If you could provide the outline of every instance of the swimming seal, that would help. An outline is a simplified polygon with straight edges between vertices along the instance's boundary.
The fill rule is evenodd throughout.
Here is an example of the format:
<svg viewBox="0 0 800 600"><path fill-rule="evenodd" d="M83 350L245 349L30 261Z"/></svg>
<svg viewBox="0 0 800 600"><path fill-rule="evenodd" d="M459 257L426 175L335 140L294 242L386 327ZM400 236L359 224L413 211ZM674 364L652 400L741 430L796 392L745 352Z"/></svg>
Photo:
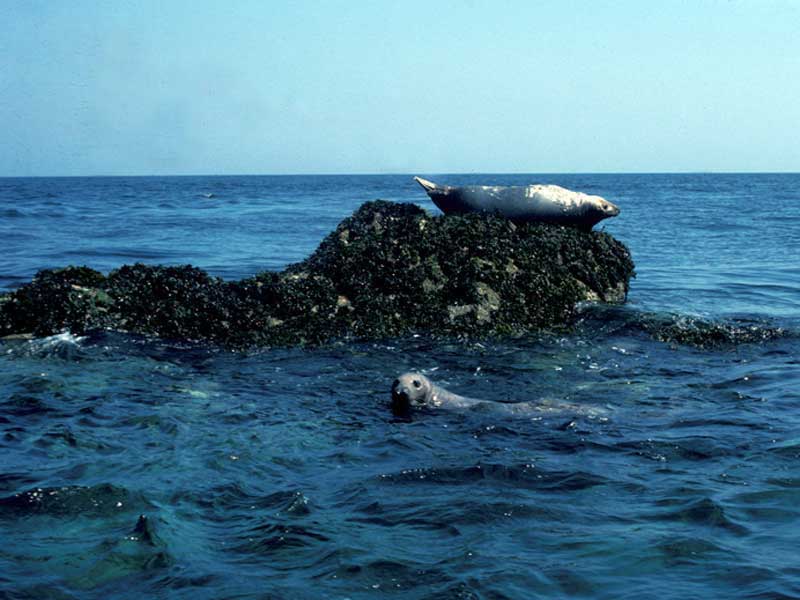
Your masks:
<svg viewBox="0 0 800 600"><path fill-rule="evenodd" d="M423 374L416 372L407 372L394 380L391 390L391 408L394 414L400 417L407 417L416 409L429 409L444 408L468 409L485 407L503 414L528 417L551 413L569 413L582 415L592 419L602 416L606 411L594 407L579 405L566 402L541 399L536 402L516 402L510 403L489 401L458 395L435 384Z"/></svg>
<svg viewBox="0 0 800 600"><path fill-rule="evenodd" d="M619 215L620 210L617 206L601 197L573 191L554 185L504 186L466 186L462 187L442 186L418 177L413 178L420 184L437 207L447 214L454 214L475 212L490 213L497 213L515 222L541 222L578 227L588 231L601 220Z"/></svg>
<svg viewBox="0 0 800 600"><path fill-rule="evenodd" d="M401 415L407 414L414 408L430 407L434 408L444 405L469 408L483 401L458 395L436 385L423 374L415 372L410 372L399 376L393 383L391 391L392 401L391 405L394 413Z"/></svg>

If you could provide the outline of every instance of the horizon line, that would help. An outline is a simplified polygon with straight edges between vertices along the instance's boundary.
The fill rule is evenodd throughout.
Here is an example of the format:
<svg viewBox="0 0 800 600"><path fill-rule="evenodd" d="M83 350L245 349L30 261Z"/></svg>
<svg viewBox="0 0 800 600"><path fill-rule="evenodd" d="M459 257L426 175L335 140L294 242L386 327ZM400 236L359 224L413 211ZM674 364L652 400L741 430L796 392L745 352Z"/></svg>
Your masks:
<svg viewBox="0 0 800 600"><path fill-rule="evenodd" d="M701 170L699 171L545 171L540 172L504 171L457 171L447 172L443 171L375 172L313 172L267 173L225 173L221 174L203 173L143 174L97 174L75 175L0 175L0 179L41 179L96 178L145 178L168 177L325 177L386 176L413 176L417 173L440 176L461 175L798 175L800 171L731 171Z"/></svg>

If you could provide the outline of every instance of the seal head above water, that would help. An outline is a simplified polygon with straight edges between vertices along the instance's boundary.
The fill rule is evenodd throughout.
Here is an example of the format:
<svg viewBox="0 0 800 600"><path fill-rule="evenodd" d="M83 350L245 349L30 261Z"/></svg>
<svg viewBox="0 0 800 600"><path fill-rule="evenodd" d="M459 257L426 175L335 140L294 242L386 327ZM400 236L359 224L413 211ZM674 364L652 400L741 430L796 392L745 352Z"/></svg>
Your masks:
<svg viewBox="0 0 800 600"><path fill-rule="evenodd" d="M554 185L504 186L467 186L459 187L439 185L416 176L415 181L420 184L437 207L447 214L460 214L473 212L496 213L516 222L543 222L577 227L588 231L601 220L619 215L620 210L617 206L601 197L570 190Z"/></svg>
<svg viewBox="0 0 800 600"><path fill-rule="evenodd" d="M414 410L435 409L487 409L496 414L520 417L542 416L548 414L566 414L581 415L590 418L601 418L605 411L596 407L580 405L562 401L555 401L542 398L534 402L526 401L509 403L484 400L458 395L434 383L424 375L418 372L409 372L401 375L393 382L391 390L391 410L397 417L408 418Z"/></svg>
<svg viewBox="0 0 800 600"><path fill-rule="evenodd" d="M391 403L392 411L398 415L408 415L412 409L418 409L426 407L433 408L439 407L444 405L458 407L470 407L483 402L476 399L469 398L455 394L433 383L423 374L416 372L410 372L401 375L393 382L391 392L392 399Z"/></svg>

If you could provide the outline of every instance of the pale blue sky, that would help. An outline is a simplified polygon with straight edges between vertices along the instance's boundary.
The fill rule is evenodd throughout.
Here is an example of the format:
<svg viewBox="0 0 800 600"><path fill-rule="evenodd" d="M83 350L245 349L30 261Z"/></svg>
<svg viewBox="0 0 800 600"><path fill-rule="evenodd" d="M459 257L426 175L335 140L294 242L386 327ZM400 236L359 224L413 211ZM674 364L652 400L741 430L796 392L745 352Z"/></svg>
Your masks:
<svg viewBox="0 0 800 600"><path fill-rule="evenodd" d="M517 2L355 1L198 1L0 0L0 176L35 175L314 173L800 171L800 1L521 1Z"/></svg>

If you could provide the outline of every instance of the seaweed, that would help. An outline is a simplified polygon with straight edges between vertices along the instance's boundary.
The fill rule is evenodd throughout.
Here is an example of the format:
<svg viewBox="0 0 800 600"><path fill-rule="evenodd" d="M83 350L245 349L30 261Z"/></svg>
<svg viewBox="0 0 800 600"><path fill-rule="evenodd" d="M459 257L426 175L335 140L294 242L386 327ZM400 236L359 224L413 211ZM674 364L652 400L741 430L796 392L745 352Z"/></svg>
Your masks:
<svg viewBox="0 0 800 600"><path fill-rule="evenodd" d="M40 272L32 281L0 299L0 335L27 333L46 336L67 329L77 334L102 327L163 337L213 341L229 347L318 344L341 338L377 339L420 331L446 335L485 336L521 333L570 323L578 303L585 300L624 303L634 268L628 248L606 233L545 224L515 224L499 216L473 214L432 217L417 205L377 201L367 202L329 234L309 257L279 273L266 272L240 281L225 282L191 266L124 266L105 276L84 266Z"/></svg>
<svg viewBox="0 0 800 600"><path fill-rule="evenodd" d="M106 278L99 272L84 266L80 267L71 266L61 269L40 271L30 283L5 296L0 306L0 335L31 333L38 336L44 336L67 329L77 333L112 325L113 321L108 312L114 300L104 291Z"/></svg>

